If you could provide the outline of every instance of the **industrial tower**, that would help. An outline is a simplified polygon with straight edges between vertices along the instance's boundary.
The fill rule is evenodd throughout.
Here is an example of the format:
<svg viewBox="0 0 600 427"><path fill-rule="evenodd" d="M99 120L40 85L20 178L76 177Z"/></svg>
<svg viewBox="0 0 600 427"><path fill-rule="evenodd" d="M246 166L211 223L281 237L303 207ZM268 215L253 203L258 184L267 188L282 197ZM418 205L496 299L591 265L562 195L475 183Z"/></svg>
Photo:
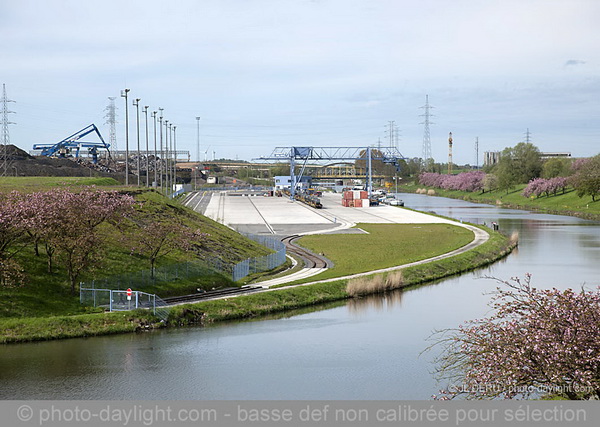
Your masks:
<svg viewBox="0 0 600 427"><path fill-rule="evenodd" d="M448 163L448 175L451 175L452 173L452 148L453 144L452 133L451 131L449 134L448 142L449 146Z"/></svg>
<svg viewBox="0 0 600 427"><path fill-rule="evenodd" d="M3 84L3 93L1 101L2 115L1 143L0 148L0 176L7 176L11 161L9 150L10 140L8 125L16 123L9 121L8 116L9 113L13 113L15 112L8 109L8 103L14 101L7 98L5 84Z"/></svg>
<svg viewBox="0 0 600 427"><path fill-rule="evenodd" d="M109 105L105 109L106 113L105 116L106 120L105 124L109 124L109 142L111 150L116 154L118 150L117 144L116 133L116 110L115 101L116 97L108 97L109 101Z"/></svg>
<svg viewBox="0 0 600 427"><path fill-rule="evenodd" d="M527 143L531 143L531 134L529 130L529 128L527 128L527 130L525 134L525 142Z"/></svg>
<svg viewBox="0 0 600 427"><path fill-rule="evenodd" d="M423 108L426 112L420 116L426 119L420 124L424 124L423 148L422 157L423 166L425 170L430 170L433 161L431 149L430 132L429 126L434 123L430 122L431 113L430 109L435 107L429 106L428 95L426 95L426 104L419 108Z"/></svg>

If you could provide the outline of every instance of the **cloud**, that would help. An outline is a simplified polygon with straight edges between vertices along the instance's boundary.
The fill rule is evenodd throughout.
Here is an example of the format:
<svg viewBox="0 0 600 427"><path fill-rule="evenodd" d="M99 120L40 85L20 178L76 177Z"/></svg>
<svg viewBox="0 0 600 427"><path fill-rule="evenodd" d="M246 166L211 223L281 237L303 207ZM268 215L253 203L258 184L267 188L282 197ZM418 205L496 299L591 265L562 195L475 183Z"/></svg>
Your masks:
<svg viewBox="0 0 600 427"><path fill-rule="evenodd" d="M571 60L566 61L564 65L567 66L574 66L586 64L586 61L581 60L569 59Z"/></svg>

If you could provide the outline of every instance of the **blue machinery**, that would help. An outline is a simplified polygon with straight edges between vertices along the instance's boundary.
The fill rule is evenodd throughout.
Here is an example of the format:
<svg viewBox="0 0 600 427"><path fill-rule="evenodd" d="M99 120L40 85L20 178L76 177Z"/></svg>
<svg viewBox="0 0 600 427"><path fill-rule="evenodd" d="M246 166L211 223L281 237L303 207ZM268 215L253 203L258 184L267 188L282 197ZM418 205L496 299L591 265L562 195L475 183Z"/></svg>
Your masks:
<svg viewBox="0 0 600 427"><path fill-rule="evenodd" d="M276 147L269 157L260 157L259 160L290 161L290 175L291 181L290 196L293 201L297 187L302 177L308 161L327 161L354 160L366 160L366 188L371 198L372 190L372 160L379 160L385 163L394 165L398 170L399 166L399 160L405 157L394 147L377 148L369 147ZM295 177L295 168L297 161L303 161L299 176Z"/></svg>
<svg viewBox="0 0 600 427"><path fill-rule="evenodd" d="M66 157L70 154L72 150L75 150L75 157L78 158L82 148L88 148L89 152L92 156L94 164L97 162L98 149L105 149L110 154L109 148L110 144L107 144L102 137L98 129L93 123L55 144L36 144L33 146L33 150L41 150L41 155L51 157L51 156ZM88 142L78 141L82 138L95 132L100 140L100 142Z"/></svg>

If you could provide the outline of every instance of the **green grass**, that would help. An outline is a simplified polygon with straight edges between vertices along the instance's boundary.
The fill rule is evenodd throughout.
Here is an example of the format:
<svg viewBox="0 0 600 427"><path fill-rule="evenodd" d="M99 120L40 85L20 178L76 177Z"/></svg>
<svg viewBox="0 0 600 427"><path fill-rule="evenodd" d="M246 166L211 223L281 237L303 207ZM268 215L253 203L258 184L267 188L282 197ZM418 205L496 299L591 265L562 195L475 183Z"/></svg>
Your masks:
<svg viewBox="0 0 600 427"><path fill-rule="evenodd" d="M448 224L359 224L355 226L366 231L370 234L352 234L316 235L306 236L299 240L299 244L317 253L322 253L334 263L334 267L319 275L312 277L309 281L331 278L396 266L436 256L459 248L471 242L474 237L473 232L461 227Z"/></svg>
<svg viewBox="0 0 600 427"><path fill-rule="evenodd" d="M119 182L112 178L100 177L0 177L0 192L4 192L16 190L26 193L30 193L36 191L46 190L55 187L99 186L105 187L110 186L120 186Z"/></svg>
<svg viewBox="0 0 600 427"><path fill-rule="evenodd" d="M130 311L132 312L114 313L82 314L81 315L26 318L0 319L0 344L30 341L34 341L103 335L140 331L149 328L159 328L165 326L156 319L149 311L142 310Z"/></svg>
<svg viewBox="0 0 600 427"><path fill-rule="evenodd" d="M507 193L505 190L501 191L482 192L471 192L437 189L433 189L437 196L453 198L476 202L500 205L505 207L525 209L554 214L560 214L576 216L591 219L600 219L600 200L593 202L591 197L587 196L580 198L573 189L569 188L562 194L529 198L522 197L522 192L526 185L522 184L516 186ZM417 185L403 185L398 191L415 192L417 188L425 188Z"/></svg>
<svg viewBox="0 0 600 427"><path fill-rule="evenodd" d="M18 252L15 258L25 270L27 280L24 286L17 288L0 288L0 318L62 316L88 313L94 309L80 305L78 296L72 296L69 291L66 272L56 260L53 274L47 273L46 256L43 246L40 247L40 256L35 256L32 243L28 243ZM170 218L177 219L192 228L207 234L196 253L175 251L159 259L157 267L171 265L200 258L215 257L222 259L226 263L232 264L250 257L265 255L272 251L222 225L164 197L156 191L136 188L129 191L134 194L143 214L155 218ZM81 277L81 281L121 276L150 268L149 262L145 257L131 252L130 245L122 238L128 231L135 230L131 222L118 229L112 225L103 224L101 230L107 237L107 245L102 261L97 265L95 270ZM197 288L206 289L239 286L229 278L211 271L202 277L186 280L182 279L134 289L164 296L169 296L195 293Z"/></svg>
<svg viewBox="0 0 600 427"><path fill-rule="evenodd" d="M0 319L0 343L32 341L131 332L168 326L173 327L195 324L205 324L222 321L257 318L267 315L344 300L349 297L346 291L347 280L317 284L225 299L178 306L172 308L167 323L161 323L148 312L138 311L123 313L101 313L39 318ZM488 241L474 250L434 263L403 269L404 287L421 285L434 280L482 267L508 254L513 246L507 237L495 232L490 232L491 237Z"/></svg>

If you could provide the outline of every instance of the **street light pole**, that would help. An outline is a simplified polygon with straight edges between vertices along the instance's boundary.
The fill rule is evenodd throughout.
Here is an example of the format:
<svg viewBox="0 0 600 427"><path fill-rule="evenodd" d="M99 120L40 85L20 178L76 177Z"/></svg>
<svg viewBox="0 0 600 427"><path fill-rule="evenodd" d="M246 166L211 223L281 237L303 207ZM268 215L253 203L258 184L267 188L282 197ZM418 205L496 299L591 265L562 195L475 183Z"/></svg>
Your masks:
<svg viewBox="0 0 600 427"><path fill-rule="evenodd" d="M174 155L173 178L174 185L177 186L177 176L176 172L177 164L177 155L176 134L176 127L174 124L173 129L173 135Z"/></svg>
<svg viewBox="0 0 600 427"><path fill-rule="evenodd" d="M157 111L152 111L151 115L153 119L154 141L154 187L157 187L158 184L157 179L157 170L158 164L157 159L157 132L156 123L157 115Z"/></svg>
<svg viewBox="0 0 600 427"><path fill-rule="evenodd" d="M121 91L121 96L125 98L125 111L126 119L125 117L126 127L126 146L125 167L125 184L129 186L129 169L128 165L129 155L129 130L128 107L128 93L131 89L125 89Z"/></svg>
<svg viewBox="0 0 600 427"><path fill-rule="evenodd" d="M165 166L166 170L165 176L166 194L168 195L170 192L170 156L169 137L169 133L168 120L164 120L165 128Z"/></svg>
<svg viewBox="0 0 600 427"><path fill-rule="evenodd" d="M143 111L145 115L145 126L146 148L146 186L148 187L150 186L149 175L149 144L148 123L148 110L149 106L144 106L144 110Z"/></svg>
<svg viewBox="0 0 600 427"><path fill-rule="evenodd" d="M163 117L163 108L159 108L160 114L159 118L160 130L160 150L161 156L160 154L161 159L160 164L160 186L164 191L163 180L163 163L164 159L163 146L163 131L162 127Z"/></svg>
<svg viewBox="0 0 600 427"><path fill-rule="evenodd" d="M140 98L136 98L133 103L134 106L136 106L136 111L137 111L136 115L137 117L136 121L137 129L137 185L140 186L140 177L141 173L140 160L140 139L139 116L139 104Z"/></svg>

